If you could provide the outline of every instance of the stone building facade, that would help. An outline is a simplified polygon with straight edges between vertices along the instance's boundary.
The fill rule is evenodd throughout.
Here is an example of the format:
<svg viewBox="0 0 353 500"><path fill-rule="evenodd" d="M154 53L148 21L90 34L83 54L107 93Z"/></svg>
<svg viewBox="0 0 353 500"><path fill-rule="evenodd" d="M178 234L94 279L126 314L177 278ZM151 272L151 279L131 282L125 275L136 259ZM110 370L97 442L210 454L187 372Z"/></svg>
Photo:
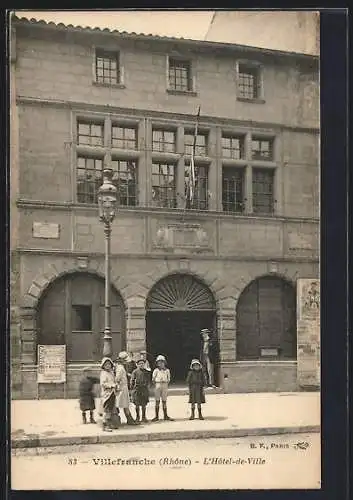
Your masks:
<svg viewBox="0 0 353 500"><path fill-rule="evenodd" d="M135 354L144 348L153 356L162 352L168 357L176 382L183 383L189 358L198 354L201 328L208 327L217 333L220 345L219 383L230 391L297 390L296 339L296 279L319 277L319 127L318 58L227 44L208 43L90 29L13 18L11 38L11 348L13 397L77 397L77 381L83 366L98 362L101 355L104 295L104 231L98 219L97 190L102 181L102 166L112 166L121 204L112 228L112 323L114 351L124 348ZM67 385L36 385L37 349L38 344L65 344L67 348ZM189 173L190 151L198 105L201 109L196 156L197 181L193 206L188 205L184 196Z"/></svg>

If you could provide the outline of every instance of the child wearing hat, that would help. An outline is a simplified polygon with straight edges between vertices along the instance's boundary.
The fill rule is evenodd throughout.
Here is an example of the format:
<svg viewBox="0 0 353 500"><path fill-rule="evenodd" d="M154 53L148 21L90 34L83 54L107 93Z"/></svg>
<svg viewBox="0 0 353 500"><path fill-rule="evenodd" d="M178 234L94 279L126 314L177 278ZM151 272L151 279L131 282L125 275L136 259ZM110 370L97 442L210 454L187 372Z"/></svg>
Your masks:
<svg viewBox="0 0 353 500"><path fill-rule="evenodd" d="M201 409L201 404L205 403L205 395L204 393L205 379L201 363L198 359L193 359L191 362L190 369L187 376L187 382L189 390L189 402L191 405L191 413L190 420L193 420L195 417L195 404L197 404L198 411L198 415L200 420L204 420Z"/></svg>
<svg viewBox="0 0 353 500"><path fill-rule="evenodd" d="M129 406L130 406L129 390L128 379L127 373L125 367L127 361L129 357L127 352L123 351L119 353L116 363L115 370L115 380L117 389L116 404L117 409L123 409L128 425L135 425L137 422L133 418L130 412Z"/></svg>
<svg viewBox="0 0 353 500"><path fill-rule="evenodd" d="M90 417L89 423L96 423L94 418L95 402L95 397L93 389L95 384L100 383L100 379L93 376L90 368L87 367L83 369L83 375L80 381L79 386L79 401L83 424L87 424L86 412L89 411Z"/></svg>
<svg viewBox="0 0 353 500"><path fill-rule="evenodd" d="M115 406L116 398L116 385L114 373L114 366L112 361L109 357L105 357L102 359L101 366L100 381L103 416L103 430L111 432L112 420L113 415Z"/></svg>
<svg viewBox="0 0 353 500"><path fill-rule="evenodd" d="M136 420L140 422L140 407L142 414L142 422L147 423L146 414L146 407L149 401L149 373L145 367L145 361L142 357L137 360L137 367L132 373L131 378L132 400L135 405L136 409Z"/></svg>
<svg viewBox="0 0 353 500"><path fill-rule="evenodd" d="M167 409L167 404L168 388L170 381L170 371L166 365L166 358L162 355L158 355L156 359L156 367L152 374L152 381L155 385L155 417L151 420L154 422L159 420L159 416L160 400L162 400L162 404L163 410L164 420L172 421L173 419L168 416Z"/></svg>

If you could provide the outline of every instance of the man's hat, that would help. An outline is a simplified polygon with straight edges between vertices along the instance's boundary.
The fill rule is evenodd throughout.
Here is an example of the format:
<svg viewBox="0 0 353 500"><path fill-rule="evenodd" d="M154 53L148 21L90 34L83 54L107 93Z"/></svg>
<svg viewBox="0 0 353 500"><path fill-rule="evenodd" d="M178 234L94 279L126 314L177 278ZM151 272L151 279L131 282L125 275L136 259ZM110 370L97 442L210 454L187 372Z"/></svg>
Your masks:
<svg viewBox="0 0 353 500"><path fill-rule="evenodd" d="M125 351L123 351L119 353L117 359L120 360L124 360L128 359L129 356L127 352Z"/></svg>
<svg viewBox="0 0 353 500"><path fill-rule="evenodd" d="M202 333L208 333L211 331L209 329L205 328L206 329L202 329L201 332Z"/></svg>

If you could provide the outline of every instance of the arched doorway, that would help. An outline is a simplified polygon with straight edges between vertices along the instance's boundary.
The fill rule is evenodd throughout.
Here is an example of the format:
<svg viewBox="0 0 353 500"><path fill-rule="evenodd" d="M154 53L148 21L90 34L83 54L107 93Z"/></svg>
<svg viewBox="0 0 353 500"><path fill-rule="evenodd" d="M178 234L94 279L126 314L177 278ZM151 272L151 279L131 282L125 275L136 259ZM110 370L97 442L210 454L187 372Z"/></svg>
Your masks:
<svg viewBox="0 0 353 500"><path fill-rule="evenodd" d="M173 274L159 281L151 290L147 299L146 310L146 338L147 350L153 361L158 354L164 354L168 360L173 382L185 382L186 375L192 358L200 356L201 340L200 332L202 328L207 328L216 333L216 304L212 293L206 285L192 276L185 274Z"/></svg>
<svg viewBox="0 0 353 500"><path fill-rule="evenodd" d="M67 362L89 362L101 360L104 325L104 280L87 273L76 273L66 275L54 281L43 294L38 305L37 324L37 343L46 345L61 344L67 344ZM112 286L111 293L111 320L113 352L117 353L125 347L125 317L123 300L116 290Z"/></svg>
<svg viewBox="0 0 353 500"><path fill-rule="evenodd" d="M257 279L250 283L243 291L238 301L236 312L237 333L236 338L237 345L236 350L238 360L264 359L296 359L296 294L295 287L280 277L272 276L266 276Z"/></svg>

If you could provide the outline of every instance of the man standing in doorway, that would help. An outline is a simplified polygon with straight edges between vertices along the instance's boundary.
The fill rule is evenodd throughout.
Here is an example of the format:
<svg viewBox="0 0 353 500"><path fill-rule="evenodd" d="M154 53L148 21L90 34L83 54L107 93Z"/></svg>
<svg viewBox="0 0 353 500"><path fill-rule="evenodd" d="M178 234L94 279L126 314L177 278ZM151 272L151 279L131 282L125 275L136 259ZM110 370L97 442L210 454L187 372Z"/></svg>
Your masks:
<svg viewBox="0 0 353 500"><path fill-rule="evenodd" d="M215 366L217 362L218 352L218 343L216 337L211 333L209 329L202 329L201 332L202 339L201 346L201 354L200 356L203 367L207 376L207 381L209 386L215 386Z"/></svg>

